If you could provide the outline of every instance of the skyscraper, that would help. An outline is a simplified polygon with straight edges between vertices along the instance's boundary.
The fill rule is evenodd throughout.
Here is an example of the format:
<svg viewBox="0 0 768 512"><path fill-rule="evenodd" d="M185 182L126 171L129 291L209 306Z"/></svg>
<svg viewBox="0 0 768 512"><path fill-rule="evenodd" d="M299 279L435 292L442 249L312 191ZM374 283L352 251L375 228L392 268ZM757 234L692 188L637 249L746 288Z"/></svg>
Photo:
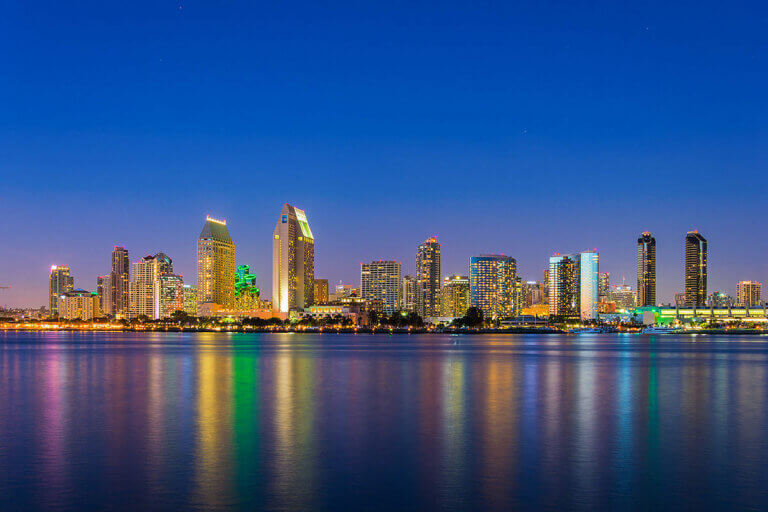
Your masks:
<svg viewBox="0 0 768 512"><path fill-rule="evenodd" d="M401 264L396 261L387 261L379 260L366 264L361 264L361 294L372 310L381 311L390 315L400 309L401 299Z"/></svg>
<svg viewBox="0 0 768 512"><path fill-rule="evenodd" d="M470 286L470 280L468 276L454 275L444 277L441 293L442 311L442 317L463 317L466 313L469 306Z"/></svg>
<svg viewBox="0 0 768 512"><path fill-rule="evenodd" d="M100 276L97 277L97 293L99 297L99 302L100 310L103 315L108 315L112 313L112 295L111 274Z"/></svg>
<svg viewBox="0 0 768 512"><path fill-rule="evenodd" d="M225 220L218 220L207 215L205 223L197 242L197 294L198 314L203 317L216 309L230 309L234 306L235 245L230 236Z"/></svg>
<svg viewBox="0 0 768 512"><path fill-rule="evenodd" d="M154 285L155 289L153 295L154 299L153 310L153 318L158 319L168 318L175 312L185 310L185 290L182 276L170 273L161 273L156 279Z"/></svg>
<svg viewBox="0 0 768 512"><path fill-rule="evenodd" d="M550 315L554 315L566 317L578 317L582 320L593 320L598 318L598 290L599 256L596 251L586 251L578 254L562 255L556 255L550 258L549 286L550 292Z"/></svg>
<svg viewBox="0 0 768 512"><path fill-rule="evenodd" d="M250 273L250 265L239 265L235 273L235 309L238 311L250 311L260 309L260 289L256 284L257 275Z"/></svg>
<svg viewBox="0 0 768 512"><path fill-rule="evenodd" d="M127 318L128 316L130 303L129 292L130 275L129 264L129 255L127 250L122 246L115 246L111 256L111 269L110 280L112 300L111 301L111 313L117 318Z"/></svg>
<svg viewBox="0 0 768 512"><path fill-rule="evenodd" d="M59 316L59 300L62 295L73 290L74 286L74 280L70 273L70 268L65 265L52 265L49 279L49 304L50 314L53 318Z"/></svg>
<svg viewBox="0 0 768 512"><path fill-rule="evenodd" d="M197 287L194 285L183 285L184 301L184 310L188 315L193 316L197 316Z"/></svg>
<svg viewBox="0 0 768 512"><path fill-rule="evenodd" d="M650 232L646 231L638 238L637 245L637 290L638 306L656 306L656 243L655 238L651 236Z"/></svg>
<svg viewBox="0 0 768 512"><path fill-rule="evenodd" d="M686 234L685 241L685 305L688 307L705 307L707 296L707 240L697 231L691 231Z"/></svg>
<svg viewBox="0 0 768 512"><path fill-rule="evenodd" d="M129 289L130 304L129 311L129 317L134 318L145 316L151 319L164 318L164 313L167 309L161 303L164 298L174 301L175 294L178 290L174 287L184 285L180 277L166 279L165 290L160 290L159 281L162 276L173 276L173 264L171 258L163 253L158 253L153 256L149 254L133 264L133 277ZM183 305L183 296L181 300Z"/></svg>
<svg viewBox="0 0 768 512"><path fill-rule="evenodd" d="M513 317L520 309L517 304L517 286L516 259L503 255L481 255L470 257L470 306L479 308L482 312L485 319Z"/></svg>
<svg viewBox="0 0 768 512"><path fill-rule="evenodd" d="M606 302L609 300L610 286L610 272L599 272L598 279L598 298L600 302Z"/></svg>
<svg viewBox="0 0 768 512"><path fill-rule="evenodd" d="M327 279L314 279L314 303L320 305L327 304L329 300L329 284Z"/></svg>
<svg viewBox="0 0 768 512"><path fill-rule="evenodd" d="M273 234L273 269L272 280L273 291L272 298L274 310L283 313L287 313L292 310L300 310L313 304L315 270L314 263L315 241L304 211L286 203L283 207Z"/></svg>
<svg viewBox="0 0 768 512"><path fill-rule="evenodd" d="M67 291L58 298L58 311L60 317L69 320L75 319L88 320L101 316L99 308L99 299L97 293L87 291L80 289Z"/></svg>
<svg viewBox="0 0 768 512"><path fill-rule="evenodd" d="M415 304L417 314L423 318L440 316L440 300L441 246L437 241L436 237L432 237L419 245L416 258L416 281Z"/></svg>
<svg viewBox="0 0 768 512"><path fill-rule="evenodd" d="M416 281L414 277L410 275L403 276L402 291L403 302L402 309L411 312L416 312L415 298L416 292Z"/></svg>
<svg viewBox="0 0 768 512"><path fill-rule="evenodd" d="M737 296L736 301L739 306L746 307L757 307L762 306L763 302L762 295L762 283L754 281L741 281L737 283Z"/></svg>

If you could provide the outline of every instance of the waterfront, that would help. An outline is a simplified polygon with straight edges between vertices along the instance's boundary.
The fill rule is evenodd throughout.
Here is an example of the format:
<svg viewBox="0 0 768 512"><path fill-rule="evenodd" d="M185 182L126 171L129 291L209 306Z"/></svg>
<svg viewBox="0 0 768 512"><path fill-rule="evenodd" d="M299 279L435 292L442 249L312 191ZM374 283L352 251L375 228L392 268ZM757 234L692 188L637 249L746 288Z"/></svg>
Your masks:
<svg viewBox="0 0 768 512"><path fill-rule="evenodd" d="M768 337L612 335L433 335L29 332L0 332L0 510L142 509L263 510L405 510L530 509L768 509L768 475L763 466L768 455Z"/></svg>

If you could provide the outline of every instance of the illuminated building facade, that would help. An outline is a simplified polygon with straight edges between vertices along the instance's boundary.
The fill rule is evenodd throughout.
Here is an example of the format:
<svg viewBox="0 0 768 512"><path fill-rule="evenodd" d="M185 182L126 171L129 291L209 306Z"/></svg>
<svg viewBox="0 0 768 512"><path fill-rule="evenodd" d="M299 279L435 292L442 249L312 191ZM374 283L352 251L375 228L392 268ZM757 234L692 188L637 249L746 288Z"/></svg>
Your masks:
<svg viewBox="0 0 768 512"><path fill-rule="evenodd" d="M234 303L235 245L230 236L225 220L218 220L208 216L197 242L197 298L198 312L208 312L218 309L233 309Z"/></svg>
<svg viewBox="0 0 768 512"><path fill-rule="evenodd" d="M103 315L111 314L112 308L112 297L111 274L97 277L97 292L99 299L100 310Z"/></svg>
<svg viewBox="0 0 768 512"><path fill-rule="evenodd" d="M522 282L521 308L528 308L535 305L539 305L545 303L545 298L542 284L535 281Z"/></svg>
<svg viewBox="0 0 768 512"><path fill-rule="evenodd" d="M754 281L741 281L737 283L737 292L736 303L742 307L757 307L763 305L762 292L762 283Z"/></svg>
<svg viewBox="0 0 768 512"><path fill-rule="evenodd" d="M599 294L598 290L599 268L599 254L595 251L586 251L578 254L562 255L556 255L550 258L549 277L549 296L550 314L570 318L578 317L582 320L593 320L598 318L598 311Z"/></svg>
<svg viewBox="0 0 768 512"><path fill-rule="evenodd" d="M188 315L193 316L197 316L197 287L194 285L183 285L184 299L184 310Z"/></svg>
<svg viewBox="0 0 768 512"><path fill-rule="evenodd" d="M600 302L605 302L609 301L610 287L610 272L599 272L598 277L598 298Z"/></svg>
<svg viewBox="0 0 768 512"><path fill-rule="evenodd" d="M129 313L130 303L130 276L129 253L123 246L115 246L111 256L111 277L110 281L112 298L111 303L111 310L105 313L113 315L117 318L127 318Z"/></svg>
<svg viewBox="0 0 768 512"><path fill-rule="evenodd" d="M314 293L313 295L315 305L326 305L329 301L329 284L327 279L315 279L314 282Z"/></svg>
<svg viewBox="0 0 768 512"><path fill-rule="evenodd" d="M273 291L272 298L274 310L281 313L287 313L293 310L303 309L313 304L315 269L314 263L315 241L304 211L286 203L283 207L273 234L273 266L272 281Z"/></svg>
<svg viewBox="0 0 768 512"><path fill-rule="evenodd" d="M169 295L163 295L160 289L159 282L160 277L174 274L172 259L162 252L155 255L148 255L133 264L133 275L129 290L130 305L129 310L129 318L146 317L152 319L163 318L162 314L165 308L161 304L162 300ZM166 283L170 286L176 282L172 279Z"/></svg>
<svg viewBox="0 0 768 512"><path fill-rule="evenodd" d="M416 276L415 306L417 314L423 318L440 316L440 302L441 246L434 236L419 245L416 258Z"/></svg>
<svg viewBox="0 0 768 512"><path fill-rule="evenodd" d="M444 277L441 293L442 311L442 317L464 317L469 306L470 286L470 280L468 276L453 275Z"/></svg>
<svg viewBox="0 0 768 512"><path fill-rule="evenodd" d="M174 313L178 311L185 311L185 290L182 276L170 273L165 273L158 276L155 282L154 303L153 318L158 319L168 318Z"/></svg>
<svg viewBox="0 0 768 512"><path fill-rule="evenodd" d="M656 243L655 238L647 231L642 233L637 242L637 298L638 306L656 306Z"/></svg>
<svg viewBox="0 0 768 512"><path fill-rule="evenodd" d="M99 298L97 293L79 289L68 291L59 296L57 308L59 313L59 317L69 320L79 319L82 320L89 320L100 317L101 313L99 307Z"/></svg>
<svg viewBox="0 0 768 512"><path fill-rule="evenodd" d="M370 306L371 310L380 311L390 315L399 310L402 298L401 277L401 264L396 261L388 261L380 260L365 264L361 264L361 296Z"/></svg>
<svg viewBox="0 0 768 512"><path fill-rule="evenodd" d="M74 280L70 273L70 268L65 265L52 265L49 279L49 307L51 316L55 317L59 316L59 300L62 295L73 290L74 286Z"/></svg>
<svg viewBox="0 0 768 512"><path fill-rule="evenodd" d="M403 299L402 310L410 312L416 312L416 281L414 277L410 275L403 276L402 289L402 295Z"/></svg>
<svg viewBox="0 0 768 512"><path fill-rule="evenodd" d="M685 241L685 305L688 307L705 307L707 295L707 240L697 231L691 231L686 234Z"/></svg>
<svg viewBox="0 0 768 512"><path fill-rule="evenodd" d="M638 301L638 295L636 291L631 289L630 285L615 285L611 287L610 296L610 300L614 303L616 308L625 310L632 309L638 306L637 299Z"/></svg>
<svg viewBox="0 0 768 512"><path fill-rule="evenodd" d="M734 306L736 301L731 296L724 292L714 291L708 296L707 301L707 306L711 308L729 308Z"/></svg>
<svg viewBox="0 0 768 512"><path fill-rule="evenodd" d="M482 311L484 318L504 318L516 316L522 308L518 307L517 292L517 283L516 260L511 257L503 255L482 255L470 257L470 306L478 308Z"/></svg>
<svg viewBox="0 0 768 512"><path fill-rule="evenodd" d="M256 285L257 275L250 273L250 265L239 265L235 273L235 310L240 311L258 310L261 306L260 295L260 290Z"/></svg>

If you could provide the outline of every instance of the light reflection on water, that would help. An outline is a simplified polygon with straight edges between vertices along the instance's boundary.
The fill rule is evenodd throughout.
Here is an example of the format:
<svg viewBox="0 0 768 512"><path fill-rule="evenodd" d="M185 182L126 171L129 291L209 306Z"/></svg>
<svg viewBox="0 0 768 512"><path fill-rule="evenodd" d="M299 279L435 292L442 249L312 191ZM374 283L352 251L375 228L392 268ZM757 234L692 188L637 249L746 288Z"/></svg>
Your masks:
<svg viewBox="0 0 768 512"><path fill-rule="evenodd" d="M658 508L768 508L768 420L766 416L768 348L765 338L594 336L466 336L173 333L0 333L0 510L108 508L229 510L400 509L404 510Z"/></svg>

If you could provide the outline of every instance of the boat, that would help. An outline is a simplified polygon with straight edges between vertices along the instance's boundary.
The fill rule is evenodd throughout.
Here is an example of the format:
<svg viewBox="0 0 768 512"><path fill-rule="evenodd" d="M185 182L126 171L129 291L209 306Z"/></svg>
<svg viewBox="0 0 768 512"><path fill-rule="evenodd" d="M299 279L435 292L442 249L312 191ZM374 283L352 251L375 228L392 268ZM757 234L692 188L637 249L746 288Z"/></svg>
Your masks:
<svg viewBox="0 0 768 512"><path fill-rule="evenodd" d="M683 329L678 327L660 326L651 326L644 328L641 332L641 334L675 334L683 332Z"/></svg>

